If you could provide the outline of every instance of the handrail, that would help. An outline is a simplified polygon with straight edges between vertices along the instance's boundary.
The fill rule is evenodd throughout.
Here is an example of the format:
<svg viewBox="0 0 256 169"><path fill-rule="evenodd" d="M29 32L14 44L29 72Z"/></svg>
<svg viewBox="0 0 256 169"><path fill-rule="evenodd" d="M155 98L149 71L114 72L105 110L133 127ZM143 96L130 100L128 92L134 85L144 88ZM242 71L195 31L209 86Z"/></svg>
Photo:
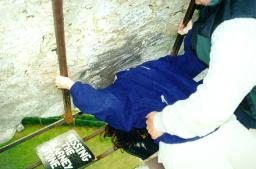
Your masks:
<svg viewBox="0 0 256 169"><path fill-rule="evenodd" d="M195 5L195 0L191 0L185 15L184 20L183 18L183 23L184 27L187 26L188 23L191 19L195 10L196 4ZM184 37L184 35L181 35L177 33L177 36L174 44L172 48L171 55L172 56L177 56L178 53L181 45L183 41Z"/></svg>
<svg viewBox="0 0 256 169"><path fill-rule="evenodd" d="M55 31L55 34L57 46L57 52L59 64L60 75L67 77L68 77L67 64L66 56L65 41L64 25L63 10L63 1L61 0L52 0L52 5ZM65 110L64 117L65 121L69 124L73 122L71 107L71 103L69 91L67 89L63 89L62 91L63 95L64 109Z"/></svg>

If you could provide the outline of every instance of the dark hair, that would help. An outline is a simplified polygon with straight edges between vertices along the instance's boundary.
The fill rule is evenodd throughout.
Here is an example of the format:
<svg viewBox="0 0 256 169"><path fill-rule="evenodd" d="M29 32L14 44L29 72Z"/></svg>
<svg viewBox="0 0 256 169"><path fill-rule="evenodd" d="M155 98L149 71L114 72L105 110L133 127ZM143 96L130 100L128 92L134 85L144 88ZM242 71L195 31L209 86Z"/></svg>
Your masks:
<svg viewBox="0 0 256 169"><path fill-rule="evenodd" d="M130 154L138 157L144 160L153 154L157 151L158 151L158 145L153 141L145 128L141 129L132 129L131 131L127 132L116 129L108 125L106 125L104 135L104 137L111 137L111 139L113 143L116 148L120 148Z"/></svg>

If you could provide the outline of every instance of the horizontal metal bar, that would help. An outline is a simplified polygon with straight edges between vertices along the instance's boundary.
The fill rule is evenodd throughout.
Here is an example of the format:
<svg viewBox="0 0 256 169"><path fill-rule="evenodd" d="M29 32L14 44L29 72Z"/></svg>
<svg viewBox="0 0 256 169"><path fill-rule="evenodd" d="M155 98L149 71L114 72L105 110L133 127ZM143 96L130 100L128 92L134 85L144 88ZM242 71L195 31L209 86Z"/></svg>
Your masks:
<svg viewBox="0 0 256 169"><path fill-rule="evenodd" d="M100 128L91 134L83 138L83 142L84 140L85 142L104 132L105 127L102 127ZM116 151L116 148L112 147L112 148L97 156L96 158L97 159L92 162L94 162L99 160L105 157L115 151ZM40 166L41 164L42 166L42 162L40 161L38 161L25 168L26 169L33 169Z"/></svg>
<svg viewBox="0 0 256 169"><path fill-rule="evenodd" d="M113 147L109 149L96 157L96 160L94 162L98 161L104 158L110 154L116 151L118 149L115 147Z"/></svg>
<svg viewBox="0 0 256 169"><path fill-rule="evenodd" d="M38 167L43 164L42 163L41 161L38 161L29 166L24 169L33 169Z"/></svg>
<svg viewBox="0 0 256 169"><path fill-rule="evenodd" d="M1 148L0 149L0 153L1 153L11 148L24 142L29 140L34 137L43 133L55 127L60 126L65 123L64 117L63 119L61 119L47 126L40 129L35 132L28 135L19 139L18 140L11 143ZM81 113L79 112L80 113L76 113L72 116L74 116L74 118L78 116Z"/></svg>
<svg viewBox="0 0 256 169"><path fill-rule="evenodd" d="M96 130L96 131L89 135L83 138L83 141L87 141L102 133L104 132L105 128L106 127L102 127Z"/></svg>
<svg viewBox="0 0 256 169"><path fill-rule="evenodd" d="M90 165L104 158L117 150L117 148L113 147L109 149L96 157L96 159L87 165ZM33 169L38 167L42 165L42 162L41 161L37 161L37 162L25 168L26 169Z"/></svg>

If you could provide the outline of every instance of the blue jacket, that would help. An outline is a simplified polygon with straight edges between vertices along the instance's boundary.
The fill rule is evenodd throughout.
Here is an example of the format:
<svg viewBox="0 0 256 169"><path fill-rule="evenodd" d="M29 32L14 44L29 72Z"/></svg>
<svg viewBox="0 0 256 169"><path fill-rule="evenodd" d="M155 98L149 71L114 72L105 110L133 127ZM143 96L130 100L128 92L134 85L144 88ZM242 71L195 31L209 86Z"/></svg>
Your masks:
<svg viewBox="0 0 256 169"><path fill-rule="evenodd" d="M123 131L129 131L133 128L146 128L145 120L145 116L152 111L161 111L166 105L170 105L179 100L185 99L192 93L196 91L197 84L193 79L198 73L202 71L205 67L189 49L189 36L185 40L185 52L183 55L176 57L165 56L157 60L146 62L134 68L119 72L116 75L117 79L108 87L101 89L95 89L90 85L77 82L73 85L70 91L73 98L73 102L82 112L94 115L98 119L107 122L110 126ZM185 142L186 140L173 135L165 134L157 140L169 143Z"/></svg>

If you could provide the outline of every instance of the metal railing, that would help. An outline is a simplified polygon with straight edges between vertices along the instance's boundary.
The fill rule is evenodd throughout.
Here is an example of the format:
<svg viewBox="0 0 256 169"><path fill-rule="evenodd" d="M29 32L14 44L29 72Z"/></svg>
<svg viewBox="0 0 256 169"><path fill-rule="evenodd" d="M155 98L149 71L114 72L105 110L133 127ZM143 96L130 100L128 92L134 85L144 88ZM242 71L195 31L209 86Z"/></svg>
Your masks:
<svg viewBox="0 0 256 169"><path fill-rule="evenodd" d="M63 76L68 76L66 56L65 41L63 18L63 0L52 0L53 14L54 19L55 31L57 47L57 51L59 63L60 74ZM33 133L7 145L1 148L0 149L0 153L1 153L13 147L31 139L32 138L41 134L55 127L61 126L66 123L68 124L72 123L73 119L77 117L80 113L76 113L72 116L71 110L70 95L68 90L63 90L63 96L65 115L64 113L64 118L57 121ZM195 9L195 0L191 0L183 21L183 25L186 26L190 19L191 19ZM184 35L177 34L177 37L173 46L171 54L173 56L177 55L181 45L184 38ZM112 147L96 157L92 163L96 162L109 155L117 150L118 148ZM104 127L100 128L91 134L83 138L85 142L104 132ZM32 169L42 165L42 161L38 161L25 168L28 169Z"/></svg>
<svg viewBox="0 0 256 169"><path fill-rule="evenodd" d="M114 147L112 147L110 148L104 152L99 155L96 156L95 160L88 164L89 165L90 165L104 158L110 154L116 151L118 149ZM102 127L100 128L91 134L83 138L84 143L85 142L97 136L98 135L99 135L104 132L104 128L106 127ZM42 165L42 162L40 161L38 161L26 167L26 169L33 169L38 167Z"/></svg>

